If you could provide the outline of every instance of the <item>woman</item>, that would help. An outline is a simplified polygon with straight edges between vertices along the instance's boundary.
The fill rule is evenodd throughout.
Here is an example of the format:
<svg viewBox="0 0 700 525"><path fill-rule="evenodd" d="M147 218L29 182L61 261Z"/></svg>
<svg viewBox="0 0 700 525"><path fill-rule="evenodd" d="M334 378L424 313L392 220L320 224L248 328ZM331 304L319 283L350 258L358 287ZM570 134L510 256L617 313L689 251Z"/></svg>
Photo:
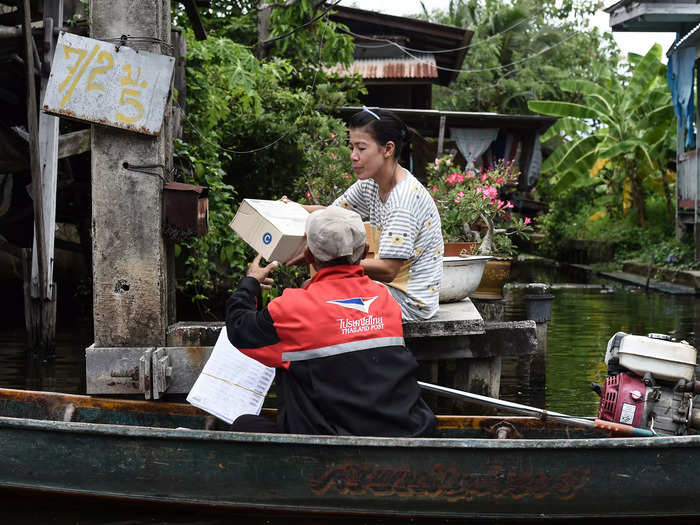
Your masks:
<svg viewBox="0 0 700 525"><path fill-rule="evenodd" d="M403 146L410 143L411 132L395 114L386 110L364 108L350 118L348 125L352 168L358 180L341 196L332 203L353 210L369 221L368 243L375 252L374 258L362 259L361 264L368 276L387 285L391 294L401 306L403 321L416 321L430 318L437 312L439 291L442 274L443 243L440 218L434 202L426 189L411 173L398 163ZM320 208L319 206L304 206L310 212Z"/></svg>

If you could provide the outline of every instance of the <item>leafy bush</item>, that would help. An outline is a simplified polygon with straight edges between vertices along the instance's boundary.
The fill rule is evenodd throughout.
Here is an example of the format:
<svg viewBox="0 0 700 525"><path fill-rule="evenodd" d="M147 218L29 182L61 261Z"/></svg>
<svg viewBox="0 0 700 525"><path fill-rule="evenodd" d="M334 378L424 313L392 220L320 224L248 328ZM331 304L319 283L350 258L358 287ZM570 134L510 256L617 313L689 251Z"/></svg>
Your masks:
<svg viewBox="0 0 700 525"><path fill-rule="evenodd" d="M296 187L325 183L324 177L346 171L347 148L341 146L345 138L345 123L327 114L338 106L356 102L356 97L363 89L359 77L340 79L327 76L312 57L320 57L322 64L349 61L353 55L350 37L334 33L333 23L324 18L303 31L295 33L274 46L266 61L255 58L250 44L256 41L255 10L229 8L217 1L212 4L211 20L204 20L210 32L207 41L196 41L191 30L184 31L188 40L186 111L184 137L175 144L175 161L185 182L209 186L210 231L206 237L188 239L176 246L176 255L184 266L185 277L179 289L197 303L204 314L222 310L220 301L245 271L254 254L228 227L242 198L277 198ZM271 22L272 35L280 33L297 18L308 18L309 0L303 0L289 7L274 7ZM275 277L286 285L300 282L305 272L303 268L277 270ZM294 53L299 49L315 50L304 57ZM276 9L284 9L285 15L275 14ZM233 42L231 36L244 43Z"/></svg>

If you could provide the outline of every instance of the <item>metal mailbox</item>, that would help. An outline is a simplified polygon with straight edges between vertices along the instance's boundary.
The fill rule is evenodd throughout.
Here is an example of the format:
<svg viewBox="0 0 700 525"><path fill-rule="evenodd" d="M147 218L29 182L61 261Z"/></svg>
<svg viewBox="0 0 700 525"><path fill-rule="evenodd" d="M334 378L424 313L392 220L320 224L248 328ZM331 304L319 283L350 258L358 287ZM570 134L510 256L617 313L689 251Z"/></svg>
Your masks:
<svg viewBox="0 0 700 525"><path fill-rule="evenodd" d="M165 236L170 240L177 241L185 237L194 236L202 236L208 233L208 187L175 182L165 183L164 190L165 221L166 225L164 231Z"/></svg>

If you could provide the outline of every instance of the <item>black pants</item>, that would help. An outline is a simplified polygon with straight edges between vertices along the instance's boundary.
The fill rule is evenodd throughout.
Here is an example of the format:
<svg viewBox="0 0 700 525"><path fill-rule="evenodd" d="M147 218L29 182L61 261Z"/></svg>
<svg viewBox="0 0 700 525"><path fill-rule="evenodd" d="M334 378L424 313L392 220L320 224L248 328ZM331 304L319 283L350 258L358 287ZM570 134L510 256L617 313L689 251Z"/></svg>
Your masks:
<svg viewBox="0 0 700 525"><path fill-rule="evenodd" d="M279 433L283 433L281 429L277 425L276 421L268 417L257 415L247 414L238 417L231 425L229 430L239 432Z"/></svg>

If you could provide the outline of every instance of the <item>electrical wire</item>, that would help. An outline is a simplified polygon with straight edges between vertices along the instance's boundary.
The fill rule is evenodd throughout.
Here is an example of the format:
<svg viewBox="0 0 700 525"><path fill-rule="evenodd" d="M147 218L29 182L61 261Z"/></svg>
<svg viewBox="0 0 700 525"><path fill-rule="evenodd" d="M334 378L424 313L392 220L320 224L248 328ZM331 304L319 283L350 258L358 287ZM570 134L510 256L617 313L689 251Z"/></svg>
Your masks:
<svg viewBox="0 0 700 525"><path fill-rule="evenodd" d="M466 49L469 49L484 44L513 29L521 25L545 11L547 8L542 8L530 15L520 20L502 31L496 33L482 40L463 46L451 49L437 50L432 51L413 48L402 46L405 50L421 53L430 53L434 54L449 53ZM362 38L370 40L387 42L386 44L379 46L368 46L360 44L356 44L356 47L367 48L371 49L385 47L395 44L393 41L386 39L367 37L341 30Z"/></svg>
<svg viewBox="0 0 700 525"><path fill-rule="evenodd" d="M335 3L329 6L322 12L318 15L305 23L283 34L264 41L263 44L268 45L291 35L302 29L306 28L321 18L340 3L341 0L337 0Z"/></svg>
<svg viewBox="0 0 700 525"><path fill-rule="evenodd" d="M288 136L293 130L295 126L290 126L288 130L272 142L264 146L249 150L235 150L224 147L208 139L189 119L186 114L183 114L184 118L201 138L204 141L225 152L238 155L253 154L270 148ZM319 42L319 63L321 60L325 33L327 28L325 26ZM314 74L310 91L311 93L315 88L319 69L315 68ZM307 99L301 111L295 120L297 120L305 113L308 106L309 100Z"/></svg>
<svg viewBox="0 0 700 525"><path fill-rule="evenodd" d="M572 34L556 43L533 54L516 61L506 64L489 68L468 70L462 69L451 68L435 65L438 70L442 70L460 73L472 73L492 71L506 68L532 59L544 53L561 45L576 36L576 32ZM406 55L421 63L429 65L433 65L432 62L425 61L414 55L405 47L395 42L387 41L392 45L396 47ZM370 37L366 37L346 30L340 30L343 32L357 37L374 39ZM384 39L375 39L379 41Z"/></svg>

